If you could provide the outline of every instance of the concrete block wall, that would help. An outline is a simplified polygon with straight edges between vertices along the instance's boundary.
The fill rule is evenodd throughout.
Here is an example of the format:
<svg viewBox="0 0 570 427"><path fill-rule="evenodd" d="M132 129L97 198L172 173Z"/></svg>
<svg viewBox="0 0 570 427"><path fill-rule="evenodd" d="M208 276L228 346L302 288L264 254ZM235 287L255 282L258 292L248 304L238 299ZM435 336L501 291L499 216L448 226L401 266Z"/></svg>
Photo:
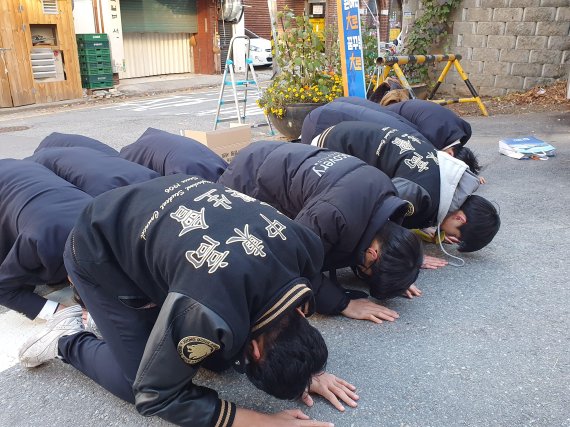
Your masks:
<svg viewBox="0 0 570 427"><path fill-rule="evenodd" d="M460 53L463 57L461 64L481 96L500 96L513 92L523 91L536 86L552 83L560 78L567 78L570 71L570 0L465 0L452 16L453 21L450 25L450 46L439 50L451 53ZM445 82L439 91L457 96L469 95L469 91L453 67L449 72ZM441 63L435 70L434 77L443 68ZM421 2L418 9L421 14Z"/></svg>

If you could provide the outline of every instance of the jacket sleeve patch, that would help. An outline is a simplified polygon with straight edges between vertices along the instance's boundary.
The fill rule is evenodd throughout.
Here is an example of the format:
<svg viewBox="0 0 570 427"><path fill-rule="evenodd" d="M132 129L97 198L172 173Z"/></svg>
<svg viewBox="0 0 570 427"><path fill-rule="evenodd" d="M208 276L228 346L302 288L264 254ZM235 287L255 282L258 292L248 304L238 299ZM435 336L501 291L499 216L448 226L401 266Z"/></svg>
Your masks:
<svg viewBox="0 0 570 427"><path fill-rule="evenodd" d="M201 337L193 336L189 336L180 340L177 347L178 353L184 362L192 365L200 362L212 353L220 348L220 346L211 341Z"/></svg>
<svg viewBox="0 0 570 427"><path fill-rule="evenodd" d="M405 215L407 217L409 217L413 215L415 211L414 205L410 202L408 200L407 211Z"/></svg>

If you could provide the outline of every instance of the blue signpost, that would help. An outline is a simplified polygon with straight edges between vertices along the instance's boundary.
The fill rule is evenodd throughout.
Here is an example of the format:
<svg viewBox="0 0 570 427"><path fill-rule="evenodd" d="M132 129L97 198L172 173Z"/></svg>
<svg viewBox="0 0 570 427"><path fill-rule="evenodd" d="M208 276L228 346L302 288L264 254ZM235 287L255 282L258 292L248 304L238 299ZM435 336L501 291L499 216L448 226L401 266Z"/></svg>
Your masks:
<svg viewBox="0 0 570 427"><path fill-rule="evenodd" d="M364 67L364 62L362 48L362 41L359 14L359 0L337 0L337 13L340 44L341 62L344 91L344 96L356 96L366 98Z"/></svg>

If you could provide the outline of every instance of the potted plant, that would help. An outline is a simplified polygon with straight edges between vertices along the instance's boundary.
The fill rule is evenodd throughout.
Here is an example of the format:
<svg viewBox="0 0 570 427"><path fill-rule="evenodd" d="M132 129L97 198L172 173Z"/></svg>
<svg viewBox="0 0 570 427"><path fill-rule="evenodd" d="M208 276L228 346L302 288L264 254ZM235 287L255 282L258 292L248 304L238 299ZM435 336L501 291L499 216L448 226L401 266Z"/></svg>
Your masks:
<svg viewBox="0 0 570 427"><path fill-rule="evenodd" d="M342 79L340 72L340 63L338 39L327 34L320 36L313 29L307 16L295 16L292 11L286 9L278 14L283 30L279 35L275 48L275 62L280 71L259 99L258 104L269 117L275 128L282 134L290 139L299 138L303 121L307 114L313 109L343 95ZM325 52L325 43L326 39L331 40L329 49Z"/></svg>

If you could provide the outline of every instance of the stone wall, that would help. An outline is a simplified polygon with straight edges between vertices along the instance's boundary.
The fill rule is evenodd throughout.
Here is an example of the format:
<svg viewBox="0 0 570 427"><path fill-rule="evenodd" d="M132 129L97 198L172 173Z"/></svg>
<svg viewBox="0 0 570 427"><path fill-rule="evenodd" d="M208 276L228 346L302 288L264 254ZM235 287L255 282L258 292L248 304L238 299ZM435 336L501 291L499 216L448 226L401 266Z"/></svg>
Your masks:
<svg viewBox="0 0 570 427"><path fill-rule="evenodd" d="M452 16L453 21L449 51L463 55L461 64L481 96L500 96L512 92L522 91L540 85L552 83L559 78L566 78L570 69L570 0L465 0ZM442 90L459 95L466 95L470 93L457 73L451 69Z"/></svg>

